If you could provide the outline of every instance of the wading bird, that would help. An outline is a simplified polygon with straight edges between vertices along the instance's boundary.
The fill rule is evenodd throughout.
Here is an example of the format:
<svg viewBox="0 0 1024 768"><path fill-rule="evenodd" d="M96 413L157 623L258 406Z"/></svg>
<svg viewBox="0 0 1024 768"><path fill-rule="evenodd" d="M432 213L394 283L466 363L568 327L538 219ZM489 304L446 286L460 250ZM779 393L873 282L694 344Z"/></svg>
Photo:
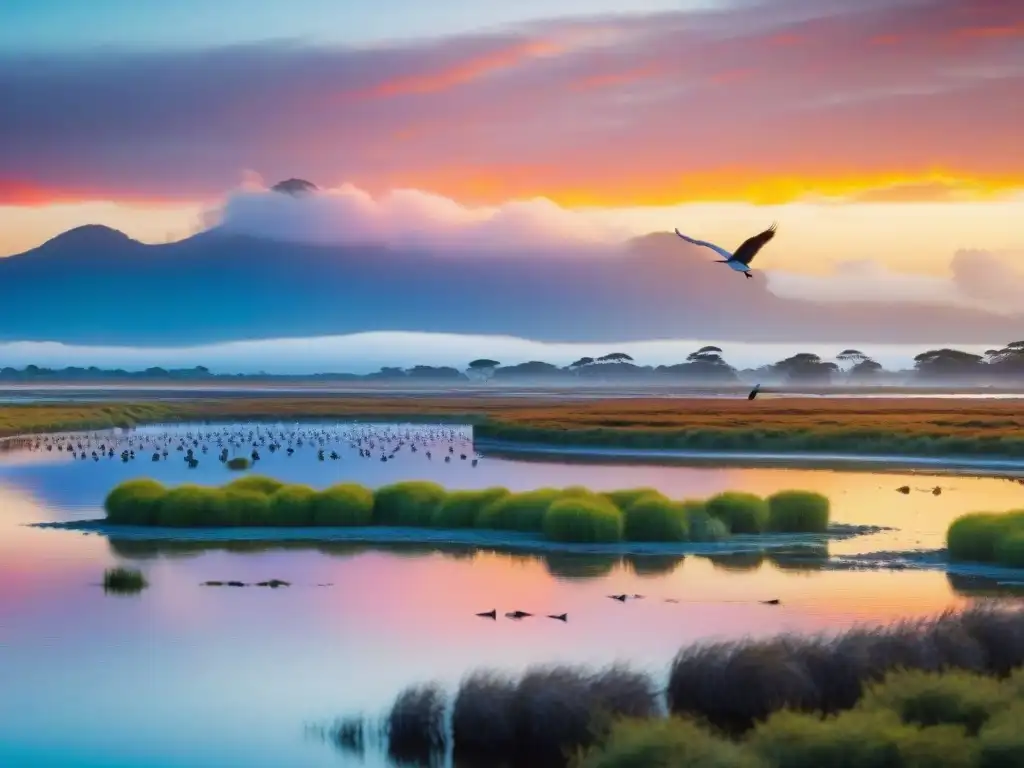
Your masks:
<svg viewBox="0 0 1024 768"><path fill-rule="evenodd" d="M759 383L749 392L747 400L754 400L757 396L759 392L761 384Z"/></svg>
<svg viewBox="0 0 1024 768"><path fill-rule="evenodd" d="M750 262L766 243L774 237L778 225L773 224L770 228L744 241L733 254L724 249L712 243L691 238L683 234L676 228L675 233L686 242L711 249L724 258L717 263L726 263L731 269L744 273L747 278L751 278Z"/></svg>

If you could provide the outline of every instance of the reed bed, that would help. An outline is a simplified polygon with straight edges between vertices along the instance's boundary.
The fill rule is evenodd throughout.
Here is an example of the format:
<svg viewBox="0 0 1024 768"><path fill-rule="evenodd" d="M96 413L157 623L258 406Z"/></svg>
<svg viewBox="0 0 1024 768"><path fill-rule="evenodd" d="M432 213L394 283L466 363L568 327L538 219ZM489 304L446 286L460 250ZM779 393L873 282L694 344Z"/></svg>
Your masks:
<svg viewBox="0 0 1024 768"><path fill-rule="evenodd" d="M353 419L460 422L475 425L475 436L490 440L561 445L669 449L792 452L829 451L866 454L1024 456L1024 415L1011 400L954 401L937 399L789 398L782 400L636 398L554 402L549 399L516 399L470 395L458 397L416 397L396 393L354 396L235 398L192 398L173 402L69 403L16 404L0 406L0 436L179 422Z"/></svg>
<svg viewBox="0 0 1024 768"><path fill-rule="evenodd" d="M722 766L757 768L816 768L820 766L993 768L1024 763L1024 610L989 606L876 628L856 628L833 637L784 635L770 639L701 644L681 650L672 663L665 692L647 675L618 666L599 672L576 667L535 667L516 677L488 671L471 672L459 685L446 724L440 687L414 687L401 695L404 722L417 733L403 737L415 744L439 743L437 732L450 733L455 758L478 764L575 766L579 768L676 768ZM664 692L668 712L659 703Z"/></svg>
<svg viewBox="0 0 1024 768"><path fill-rule="evenodd" d="M105 570L102 583L105 592L109 594L126 595L138 594L147 587L148 583L141 571L135 569L120 567L115 567Z"/></svg>
<svg viewBox="0 0 1024 768"><path fill-rule="evenodd" d="M149 526L190 527L269 526L363 526L374 525L431 528L467 528L507 530L540 535L551 541L580 543L717 541L731 534L758 534L773 531L825 532L828 523L829 501L825 496L807 491L787 491L765 500L751 494L726 492L704 501L675 501L648 489L597 493L581 487L539 489L515 494L504 488L450 492L433 482L405 481L372 490L349 482L321 490L250 475L220 488L187 484L168 489L151 479L135 479L118 485L107 496L105 507L109 523Z"/></svg>

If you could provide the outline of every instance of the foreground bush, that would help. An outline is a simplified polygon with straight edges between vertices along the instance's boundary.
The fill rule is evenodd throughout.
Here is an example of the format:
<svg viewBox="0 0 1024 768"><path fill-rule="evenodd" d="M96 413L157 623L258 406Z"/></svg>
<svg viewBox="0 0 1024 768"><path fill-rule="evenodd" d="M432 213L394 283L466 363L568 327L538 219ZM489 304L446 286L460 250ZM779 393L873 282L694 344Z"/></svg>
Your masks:
<svg viewBox="0 0 1024 768"><path fill-rule="evenodd" d="M987 513L971 513L955 519L947 529L947 547L950 559L955 560L997 564L1009 567L1024 567L1024 511L1015 511L1003 514Z"/></svg>
<svg viewBox="0 0 1024 768"><path fill-rule="evenodd" d="M619 668L595 674L582 669L561 667L531 670L518 678L484 671L471 673L460 685L453 707L451 736L457 765L564 765L563 756L575 754L574 768L888 768L998 768L1024 764L1024 610L974 608L925 621L851 630L834 638L782 636L768 639L705 644L679 651L667 689L671 717L663 717L656 699L654 682L645 675Z"/></svg>
<svg viewBox="0 0 1024 768"><path fill-rule="evenodd" d="M113 489L104 503L110 523L183 527L275 526L358 526L377 525L460 529L477 528L541 534L554 541L586 543L635 542L715 542L728 538L731 528L747 534L768 528L797 532L803 530L820 532L827 524L827 501L815 494L793 491L776 494L769 503L751 494L723 493L706 502L695 500L674 501L649 488L596 493L582 487L542 488L513 494L503 487L448 491L436 483L421 481L400 482L372 490L354 483L342 483L321 491L253 474L216 489L190 485L169 489L152 480L131 480Z"/></svg>
<svg viewBox="0 0 1024 768"><path fill-rule="evenodd" d="M802 532L813 532L822 533L827 530L830 516L830 503L828 498L821 494L807 491L788 490L778 492L767 498L768 512L768 530L787 533Z"/></svg>
<svg viewBox="0 0 1024 768"><path fill-rule="evenodd" d="M732 534L756 534L764 532L768 528L769 508L765 500L753 494L729 491L719 494L706 501L706 512L725 523Z"/></svg>

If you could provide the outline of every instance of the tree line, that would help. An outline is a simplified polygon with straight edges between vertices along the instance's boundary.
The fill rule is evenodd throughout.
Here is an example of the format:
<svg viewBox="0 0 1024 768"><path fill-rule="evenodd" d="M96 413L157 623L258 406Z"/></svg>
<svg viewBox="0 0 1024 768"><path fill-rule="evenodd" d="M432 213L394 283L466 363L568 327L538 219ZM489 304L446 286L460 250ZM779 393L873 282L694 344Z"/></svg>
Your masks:
<svg viewBox="0 0 1024 768"><path fill-rule="evenodd" d="M1024 379L1024 341L1015 341L1001 348L988 350L982 355L949 348L930 349L915 356L911 370L891 371L858 349L844 349L831 360L804 351L768 365L741 370L728 363L720 346L703 346L677 364L652 366L640 364L624 352L613 352L597 357L581 357L565 367L539 360L507 365L489 357L471 360L465 369L443 366L384 367L371 374L333 373L290 375L261 373L247 374L216 374L203 366L180 369L152 367L139 371L93 367L46 368L30 364L21 369L10 367L0 368L0 381L19 382L114 380L158 381L263 380L388 381L416 380L469 381L549 380L590 382L614 380L681 381L722 384L756 381L813 384L877 384L913 381L965 381L980 382Z"/></svg>

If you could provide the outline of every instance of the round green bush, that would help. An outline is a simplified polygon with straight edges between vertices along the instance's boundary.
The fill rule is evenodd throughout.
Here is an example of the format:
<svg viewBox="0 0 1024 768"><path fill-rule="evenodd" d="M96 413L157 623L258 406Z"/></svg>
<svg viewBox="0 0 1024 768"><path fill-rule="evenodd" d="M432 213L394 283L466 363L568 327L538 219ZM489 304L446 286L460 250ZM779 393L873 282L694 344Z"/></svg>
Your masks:
<svg viewBox="0 0 1024 768"><path fill-rule="evenodd" d="M711 516L723 521L732 534L760 534L768 528L769 510L767 502L757 495L741 492L729 491L717 495L709 499L705 505L706 510Z"/></svg>
<svg viewBox="0 0 1024 768"><path fill-rule="evenodd" d="M245 457L234 457L229 459L226 463L227 468L231 470L238 471L246 470L250 468L251 464L250 460Z"/></svg>
<svg viewBox="0 0 1024 768"><path fill-rule="evenodd" d="M722 541L729 538L730 533L726 524L721 520L710 515L707 511L705 503L698 500L684 500L680 505L683 511L686 521L689 539L691 542L708 543Z"/></svg>
<svg viewBox="0 0 1024 768"><path fill-rule="evenodd" d="M555 541L588 543L621 541L623 535L624 523L622 512L606 498L594 494L589 496L577 495L562 497L551 504L544 516L543 523L543 532L548 539Z"/></svg>
<svg viewBox="0 0 1024 768"><path fill-rule="evenodd" d="M312 506L312 524L320 526L364 526L373 524L374 498L373 492L364 486L352 483L342 483L330 487L316 494Z"/></svg>
<svg viewBox="0 0 1024 768"><path fill-rule="evenodd" d="M308 526L313 524L313 507L317 494L311 487L294 484L284 486L270 495L270 516L271 524L277 526Z"/></svg>
<svg viewBox="0 0 1024 768"><path fill-rule="evenodd" d="M151 525L157 523L157 514L160 503L167 491L165 487L157 481L149 479L138 479L124 482L115 487L106 497L104 505L108 522L118 524Z"/></svg>
<svg viewBox="0 0 1024 768"><path fill-rule="evenodd" d="M1019 530L1008 530L995 544L995 560L999 565L1012 568L1024 568L1024 529Z"/></svg>
<svg viewBox="0 0 1024 768"><path fill-rule="evenodd" d="M435 512L441 505L446 495L444 488L434 482L420 481L405 481L382 487L375 492L374 517L379 524L393 526L427 527L431 525Z"/></svg>
<svg viewBox="0 0 1024 768"><path fill-rule="evenodd" d="M994 562L996 545L1000 535L1000 515L989 513L971 513L955 519L947 529L947 547L950 559L963 561Z"/></svg>
<svg viewBox="0 0 1024 768"><path fill-rule="evenodd" d="M284 482L262 475L250 475L233 481L225 486L225 490L238 490L251 491L261 493L268 495L272 494L284 486Z"/></svg>
<svg viewBox="0 0 1024 768"><path fill-rule="evenodd" d="M171 489L162 497L157 510L157 524L161 526L176 527L202 527L210 524L211 511L219 492L213 489L196 485L186 484Z"/></svg>
<svg viewBox="0 0 1024 768"><path fill-rule="evenodd" d="M657 492L636 499L626 507L623 513L624 519L624 537L627 541L642 542L678 542L687 541L689 537L688 515L682 505L669 499Z"/></svg>
<svg viewBox="0 0 1024 768"><path fill-rule="evenodd" d="M979 748L978 768L1002 768L1006 766L1024 766L1024 729L1021 724L1024 723L1024 699L1020 699L1005 711L994 717L984 726L978 736Z"/></svg>
<svg viewBox="0 0 1024 768"><path fill-rule="evenodd" d="M972 736L995 714L1004 710L1009 702L1009 691L994 678L957 670L947 670L940 673L909 670L891 673L882 682L869 686L857 706L868 711L894 711L902 722L923 727L938 725L960 725Z"/></svg>
<svg viewBox="0 0 1024 768"><path fill-rule="evenodd" d="M225 491L225 498L223 503L228 504L236 511L239 519L239 525L246 526L261 527L273 525L270 495L251 490L242 490L232 489Z"/></svg>
<svg viewBox="0 0 1024 768"><path fill-rule="evenodd" d="M477 518L476 527L484 528L525 532L540 532L543 528L545 515L553 502L563 497L563 491L555 488L543 488L529 491L509 494L484 507Z"/></svg>
<svg viewBox="0 0 1024 768"><path fill-rule="evenodd" d="M480 490L460 490L448 492L442 503L435 512L432 519L432 525L441 528L470 528L474 527L479 516L484 509L498 500L509 495L507 488L497 487Z"/></svg>
<svg viewBox="0 0 1024 768"><path fill-rule="evenodd" d="M219 527L230 527L242 525L243 515L243 509L236 496L237 492L224 489L212 489L206 509L207 520L204 525Z"/></svg>
<svg viewBox="0 0 1024 768"><path fill-rule="evenodd" d="M766 499L769 512L768 523L768 530L777 532L794 533L804 532L823 533L827 531L830 514L830 503L828 497L815 492L795 490L786 490L775 493Z"/></svg>
<svg viewBox="0 0 1024 768"><path fill-rule="evenodd" d="M607 498L621 510L625 511L628 507L638 500L652 495L664 497L657 489L646 487L610 491L599 494Z"/></svg>

